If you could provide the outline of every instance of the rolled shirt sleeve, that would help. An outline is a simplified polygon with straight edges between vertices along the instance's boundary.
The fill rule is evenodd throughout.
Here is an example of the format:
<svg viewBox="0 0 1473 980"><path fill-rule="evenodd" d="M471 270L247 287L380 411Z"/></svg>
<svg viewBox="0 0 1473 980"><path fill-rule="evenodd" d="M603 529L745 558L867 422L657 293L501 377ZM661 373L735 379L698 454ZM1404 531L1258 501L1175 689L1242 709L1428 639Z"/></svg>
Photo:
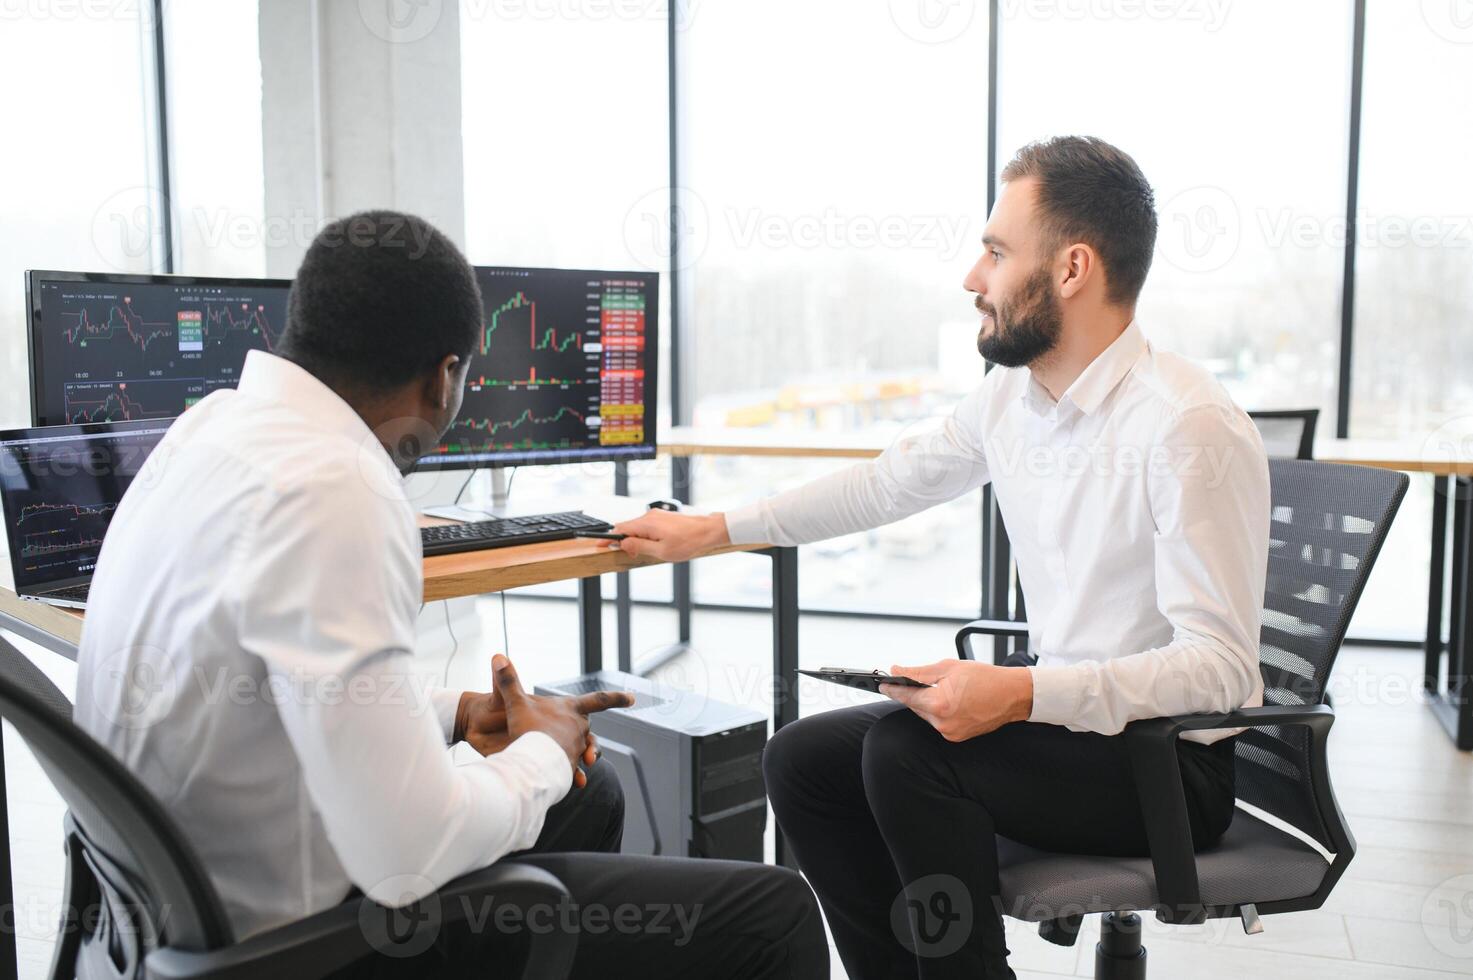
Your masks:
<svg viewBox="0 0 1473 980"><path fill-rule="evenodd" d="M465 691L439 687L427 690L427 696L447 745L454 741L454 727L460 701Z"/></svg>
<svg viewBox="0 0 1473 980"><path fill-rule="evenodd" d="M985 384L960 402L954 413L940 424L902 435L880 456L739 509L726 512L725 519L730 540L736 544L766 543L781 546L799 545L885 525L960 496L987 483L988 469L980 427Z"/></svg>

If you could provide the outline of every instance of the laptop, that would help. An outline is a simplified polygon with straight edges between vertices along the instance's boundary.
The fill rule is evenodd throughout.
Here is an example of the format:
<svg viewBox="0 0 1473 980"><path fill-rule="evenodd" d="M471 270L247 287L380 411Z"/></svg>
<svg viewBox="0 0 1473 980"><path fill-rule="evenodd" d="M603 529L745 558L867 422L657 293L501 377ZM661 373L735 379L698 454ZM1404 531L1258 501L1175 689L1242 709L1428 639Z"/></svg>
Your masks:
<svg viewBox="0 0 1473 980"><path fill-rule="evenodd" d="M3 512L16 593L22 599L73 608L83 608L106 529L125 492L167 430L172 419L111 422L0 430L0 508Z"/></svg>

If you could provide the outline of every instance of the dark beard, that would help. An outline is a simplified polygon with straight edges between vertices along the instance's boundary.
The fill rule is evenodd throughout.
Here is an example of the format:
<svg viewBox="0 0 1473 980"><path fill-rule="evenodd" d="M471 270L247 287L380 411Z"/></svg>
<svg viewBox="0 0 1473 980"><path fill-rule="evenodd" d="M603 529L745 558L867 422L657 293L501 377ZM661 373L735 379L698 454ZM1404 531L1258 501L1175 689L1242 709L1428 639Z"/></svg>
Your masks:
<svg viewBox="0 0 1473 980"><path fill-rule="evenodd" d="M1062 331L1062 312L1057 298L1053 295L1050 275L1046 269L1039 269L1026 280L1016 299L992 309L994 328L990 335L979 332L977 349L986 360L1003 367L1018 367L1028 365L1054 350ZM980 312L986 310L979 296L977 303Z"/></svg>

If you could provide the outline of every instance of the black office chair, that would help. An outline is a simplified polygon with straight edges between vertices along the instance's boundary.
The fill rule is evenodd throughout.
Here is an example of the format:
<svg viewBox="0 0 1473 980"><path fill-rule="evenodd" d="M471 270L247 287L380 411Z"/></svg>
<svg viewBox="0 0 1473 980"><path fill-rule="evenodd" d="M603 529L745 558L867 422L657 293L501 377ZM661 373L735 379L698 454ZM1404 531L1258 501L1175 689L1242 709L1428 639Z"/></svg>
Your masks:
<svg viewBox="0 0 1473 980"><path fill-rule="evenodd" d="M64 827L68 869L61 930L51 969L52 980L73 980L84 961L91 976L180 980L184 978L302 980L322 977L374 952L408 952L419 948L428 929L503 907L556 907L570 896L555 876L538 868L506 861L451 881L432 897L405 909L390 910L361 899L237 942L216 891L189 842L154 796L103 747L72 722L70 703L21 652L0 639L0 714L29 745L69 808ZM576 942L553 932L532 931L524 977L564 978L570 970Z"/></svg>
<svg viewBox="0 0 1473 980"><path fill-rule="evenodd" d="M1269 458L1313 460L1313 445L1319 412L1318 408L1299 410L1251 411L1249 415L1258 427Z"/></svg>
<svg viewBox="0 0 1473 980"><path fill-rule="evenodd" d="M1003 906L1018 918L1038 922L1044 939L1073 946L1085 914L1104 912L1094 971L1097 980L1143 980L1146 960L1136 910L1152 909L1163 923L1193 924L1217 917L1240 916L1246 933L1261 932L1260 915L1320 908L1354 856L1355 841L1340 812L1329 779L1325 747L1335 711L1323 702L1326 684L1349 621L1409 483L1407 475L1369 468L1299 461L1270 460L1272 519L1260 652L1265 706L1218 714L1141 720L1124 730L1146 825L1150 858L1117 858L1050 853L999 840ZM1334 855L1329 862L1311 845L1240 808L1222 841L1197 853L1193 851L1175 746L1182 731L1245 728L1236 747L1238 799L1293 827ZM972 660L971 635L1027 635L1025 623L978 620L957 633L958 656Z"/></svg>

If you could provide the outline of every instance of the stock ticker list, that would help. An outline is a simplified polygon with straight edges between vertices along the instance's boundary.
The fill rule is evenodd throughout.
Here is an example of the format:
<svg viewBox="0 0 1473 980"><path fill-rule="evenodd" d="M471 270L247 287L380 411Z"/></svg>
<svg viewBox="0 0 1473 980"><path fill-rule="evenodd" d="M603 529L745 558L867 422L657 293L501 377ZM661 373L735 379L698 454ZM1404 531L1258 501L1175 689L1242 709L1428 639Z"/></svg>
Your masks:
<svg viewBox="0 0 1473 980"><path fill-rule="evenodd" d="M284 326L288 292L286 287L260 287L42 282L39 320L41 416L49 424L173 418L217 388L235 387L248 350L274 350Z"/></svg>
<svg viewBox="0 0 1473 980"><path fill-rule="evenodd" d="M481 333L473 354L461 412L439 448L439 454L453 456L526 451L571 450L638 445L645 441L644 398L648 280L600 276L562 270L477 270L486 310Z"/></svg>

